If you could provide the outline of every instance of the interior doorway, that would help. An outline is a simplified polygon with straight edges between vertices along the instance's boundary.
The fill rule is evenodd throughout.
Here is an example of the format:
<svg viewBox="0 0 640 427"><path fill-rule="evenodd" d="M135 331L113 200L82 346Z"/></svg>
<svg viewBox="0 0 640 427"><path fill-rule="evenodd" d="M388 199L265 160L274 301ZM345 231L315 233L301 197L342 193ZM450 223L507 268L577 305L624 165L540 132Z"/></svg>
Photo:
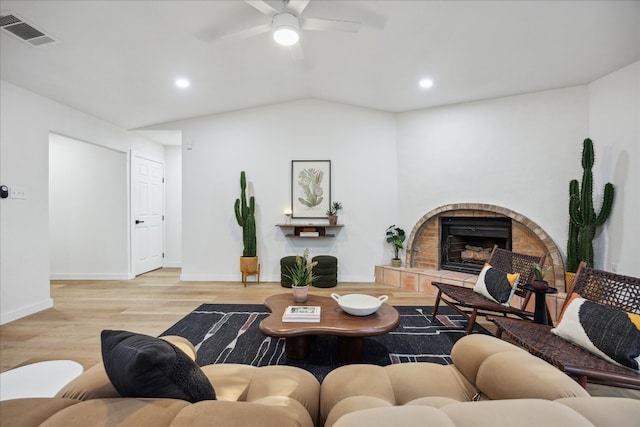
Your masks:
<svg viewBox="0 0 640 427"><path fill-rule="evenodd" d="M130 275L128 218L129 218L127 153L52 133L49 137L49 224L50 278L57 279L127 280Z"/></svg>

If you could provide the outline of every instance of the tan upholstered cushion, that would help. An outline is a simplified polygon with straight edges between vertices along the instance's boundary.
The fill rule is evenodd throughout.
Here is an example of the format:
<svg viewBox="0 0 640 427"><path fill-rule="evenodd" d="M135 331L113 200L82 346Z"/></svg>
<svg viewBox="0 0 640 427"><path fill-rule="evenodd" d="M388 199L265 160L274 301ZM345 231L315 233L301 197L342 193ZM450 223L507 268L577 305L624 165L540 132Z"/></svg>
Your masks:
<svg viewBox="0 0 640 427"><path fill-rule="evenodd" d="M214 364L203 366L202 369L216 391L217 400L228 401L245 401L247 394L249 385L257 367L248 365L234 364Z"/></svg>
<svg viewBox="0 0 640 427"><path fill-rule="evenodd" d="M308 414L299 417L298 413L291 412L284 408L256 403L236 402L209 401L193 404L182 410L171 423L171 427L245 427L249 426L272 427L315 427Z"/></svg>
<svg viewBox="0 0 640 427"><path fill-rule="evenodd" d="M281 406L290 406L294 412L299 409L297 405L287 401L289 399L301 403L315 423L318 412L319 404L320 384L314 376L305 370L288 366L267 366L258 368L253 366L237 364L216 364L204 366L202 369L216 390L218 400L225 401L239 401L271 403ZM274 399L275 397L284 397L288 399Z"/></svg>
<svg viewBox="0 0 640 427"><path fill-rule="evenodd" d="M533 427L547 426L570 427L636 427L640 418L640 401L626 398L600 397L578 397L560 399L556 401L536 399L501 400L477 402L456 402L438 408L412 405L355 410L346 414L325 427L358 427L362 426L373 427L427 427L431 426L446 427L500 427L504 426Z"/></svg>
<svg viewBox="0 0 640 427"><path fill-rule="evenodd" d="M518 352L526 354L526 351L505 341L492 336L477 334L472 334L464 337L457 341L453 347L451 353L451 357L454 365L466 378L472 384L476 384L476 377L479 367L489 355L501 352Z"/></svg>
<svg viewBox="0 0 640 427"><path fill-rule="evenodd" d="M578 412L586 418L597 427L637 427L640 423L640 400L617 397L581 397L577 398L565 398L556 400L556 402L564 405Z"/></svg>
<svg viewBox="0 0 640 427"><path fill-rule="evenodd" d="M251 402L270 396L284 396L289 397L298 401L306 407L310 414L317 414L319 406L320 384L318 380L312 374L305 370L288 366L277 366L267 366L256 369L247 396L247 401Z"/></svg>
<svg viewBox="0 0 640 427"><path fill-rule="evenodd" d="M0 401L0 426L14 426L27 427L38 426L44 421L56 413L70 406L80 403L81 401L73 399L55 398L23 398L3 401Z"/></svg>
<svg viewBox="0 0 640 427"><path fill-rule="evenodd" d="M384 367L372 365L360 364L353 364L340 367L335 369L328 374L324 379L321 386L321 406L320 411L321 419L326 419L330 411L337 403L346 398L351 396L364 395L377 398L395 405L395 398L389 378Z"/></svg>
<svg viewBox="0 0 640 427"><path fill-rule="evenodd" d="M120 396L110 381L107 375L103 364L100 363L86 370L86 371L66 385L57 393L55 397L72 398L74 399L85 400L100 398L115 398Z"/></svg>
<svg viewBox="0 0 640 427"><path fill-rule="evenodd" d="M336 404L330 411L327 417L323 421L322 425L325 427L330 427L338 420L347 414L365 409L380 408L393 408L394 406L386 400L375 397L360 395L348 397L336 403Z"/></svg>
<svg viewBox="0 0 640 427"><path fill-rule="evenodd" d="M84 427L101 425L105 426L136 427L152 426L157 427L169 426L177 414L191 403L186 401L174 399L149 399L127 398L114 398L110 399L95 399L84 401L63 410L55 414L42 424L42 427L60 426L69 427Z"/></svg>
<svg viewBox="0 0 640 427"><path fill-rule="evenodd" d="M350 413L340 418L332 427L440 427L457 427L448 416L438 409L432 407L422 406L403 406L397 407L369 409Z"/></svg>
<svg viewBox="0 0 640 427"><path fill-rule="evenodd" d="M386 366L385 370L392 386L396 405L403 405L409 402L422 397L436 396L445 397L461 401L471 400L477 391L453 365L442 365L422 362L418 363L397 364Z"/></svg>
<svg viewBox="0 0 640 427"><path fill-rule="evenodd" d="M438 408L454 403L459 403L459 400L454 399L446 397L436 396L430 396L428 397L424 397L413 400L406 403L406 405L416 405L429 406L433 407Z"/></svg>
<svg viewBox="0 0 640 427"><path fill-rule="evenodd" d="M484 401L478 402L463 402L444 406L440 409L453 421L456 426L490 427L503 426L532 427L550 426L567 427L592 427L592 425L585 417L561 404L552 401L531 399L520 399L518 400Z"/></svg>
<svg viewBox="0 0 640 427"><path fill-rule="evenodd" d="M590 396L575 380L543 360L524 352L503 352L488 356L480 366L476 379L476 387L491 400L502 399L531 398L554 400L563 397Z"/></svg>

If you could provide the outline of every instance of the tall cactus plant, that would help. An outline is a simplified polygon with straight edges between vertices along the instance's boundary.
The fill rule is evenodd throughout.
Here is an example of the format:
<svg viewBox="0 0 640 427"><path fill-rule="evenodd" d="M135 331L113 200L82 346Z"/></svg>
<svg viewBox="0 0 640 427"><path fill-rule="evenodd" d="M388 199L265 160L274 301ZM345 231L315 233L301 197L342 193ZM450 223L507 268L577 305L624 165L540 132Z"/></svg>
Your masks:
<svg viewBox="0 0 640 427"><path fill-rule="evenodd" d="M583 172L582 183L580 187L577 180L571 180L569 187L569 215L570 219L567 249L567 271L576 272L579 262L584 261L592 268L594 263L593 243L597 227L603 225L610 215L614 198L614 186L610 183L605 184L601 210L597 215L593 207L593 181L592 168L594 164L594 150L592 140L587 138L583 143L582 162Z"/></svg>
<svg viewBox="0 0 640 427"><path fill-rule="evenodd" d="M241 171L240 179L241 197L235 201L234 209L237 222L243 228L243 242L244 246L243 253L243 257L256 257L256 234L255 211L255 201L253 195L249 199L249 203L247 206L246 189L246 181L245 172Z"/></svg>

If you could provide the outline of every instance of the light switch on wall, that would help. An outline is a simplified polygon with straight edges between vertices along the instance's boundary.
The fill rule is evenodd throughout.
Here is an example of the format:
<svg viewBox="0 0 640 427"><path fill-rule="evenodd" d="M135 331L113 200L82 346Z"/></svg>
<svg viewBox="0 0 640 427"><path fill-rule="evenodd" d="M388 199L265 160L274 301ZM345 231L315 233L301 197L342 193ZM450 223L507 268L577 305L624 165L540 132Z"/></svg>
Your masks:
<svg viewBox="0 0 640 427"><path fill-rule="evenodd" d="M27 199L27 192L26 188L18 186L11 186L10 189L10 198L17 199Z"/></svg>

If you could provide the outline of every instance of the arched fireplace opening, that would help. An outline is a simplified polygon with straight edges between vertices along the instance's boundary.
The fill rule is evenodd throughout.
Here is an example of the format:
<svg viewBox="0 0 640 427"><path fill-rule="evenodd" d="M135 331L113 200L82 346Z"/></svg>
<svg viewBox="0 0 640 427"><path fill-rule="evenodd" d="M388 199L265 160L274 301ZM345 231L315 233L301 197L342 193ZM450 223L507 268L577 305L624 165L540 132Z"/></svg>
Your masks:
<svg viewBox="0 0 640 427"><path fill-rule="evenodd" d="M405 256L405 265L409 267L432 270L443 269L477 274L488 256L486 248L492 248L494 244L516 252L534 255L546 254L546 265L553 266L553 273L546 277L550 285L557 288L561 292L565 292L564 264L558 247L543 229L525 216L506 208L493 205L474 203L461 203L442 206L427 213L416 223L408 237Z"/></svg>

